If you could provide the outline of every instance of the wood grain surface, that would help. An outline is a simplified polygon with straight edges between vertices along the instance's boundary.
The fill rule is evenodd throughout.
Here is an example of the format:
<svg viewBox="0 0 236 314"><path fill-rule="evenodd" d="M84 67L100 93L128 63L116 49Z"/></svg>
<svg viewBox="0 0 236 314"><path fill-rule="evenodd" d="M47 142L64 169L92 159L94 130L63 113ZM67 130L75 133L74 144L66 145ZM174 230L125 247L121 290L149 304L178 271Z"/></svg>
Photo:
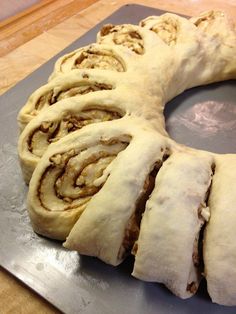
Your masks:
<svg viewBox="0 0 236 314"><path fill-rule="evenodd" d="M0 24L0 67L1 74L0 87L0 95L41 65L102 20L123 5L130 3L136 3L168 11L185 14L192 16L209 9L222 9L236 21L236 0L181 0L170 0L166 1L160 0L137 0L133 1L123 0L107 1L109 0L87 0L83 1L77 0L43 0L44 6L35 7L27 10L5 22ZM54 308L8 273L0 268L0 314L27 314L36 313L42 314L61 313Z"/></svg>
<svg viewBox="0 0 236 314"><path fill-rule="evenodd" d="M2 268L0 268L0 314L29 314L33 313L38 314L59 314L62 313L42 298L38 296L38 295L15 278Z"/></svg>
<svg viewBox="0 0 236 314"><path fill-rule="evenodd" d="M25 0L21 1L17 0L2 0L1 3L0 17L0 21L2 21L12 16L17 14L22 11L23 11L32 6L40 1L41 0Z"/></svg>
<svg viewBox="0 0 236 314"><path fill-rule="evenodd" d="M88 0L84 1L72 0L43 0L38 3L32 6L26 10L1 22L0 25L0 57L8 53L29 40L44 32L71 16L77 13L83 9L94 3L99 0Z"/></svg>

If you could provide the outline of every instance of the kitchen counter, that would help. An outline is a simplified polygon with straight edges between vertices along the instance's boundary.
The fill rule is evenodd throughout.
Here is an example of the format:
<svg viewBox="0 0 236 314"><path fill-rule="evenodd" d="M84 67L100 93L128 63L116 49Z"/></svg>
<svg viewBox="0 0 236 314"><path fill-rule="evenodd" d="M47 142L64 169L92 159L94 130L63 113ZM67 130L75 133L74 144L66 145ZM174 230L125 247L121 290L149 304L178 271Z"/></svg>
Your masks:
<svg viewBox="0 0 236 314"><path fill-rule="evenodd" d="M210 9L222 9L236 21L236 7L235 0L225 0L224 2L220 0L182 0L184 1L172 0L165 1L159 0L132 1L118 0L113 1L97 0L90 0L82 1L74 0L58 1L44 0L42 5L37 5L18 15L0 23L0 69L1 73L0 90L0 95L13 86L19 81L38 68L45 62L63 49L99 22L123 5L130 3L136 3L164 10L191 16L196 15L202 11ZM60 313L60 312L3 269L0 268L0 313L7 314L51 313Z"/></svg>

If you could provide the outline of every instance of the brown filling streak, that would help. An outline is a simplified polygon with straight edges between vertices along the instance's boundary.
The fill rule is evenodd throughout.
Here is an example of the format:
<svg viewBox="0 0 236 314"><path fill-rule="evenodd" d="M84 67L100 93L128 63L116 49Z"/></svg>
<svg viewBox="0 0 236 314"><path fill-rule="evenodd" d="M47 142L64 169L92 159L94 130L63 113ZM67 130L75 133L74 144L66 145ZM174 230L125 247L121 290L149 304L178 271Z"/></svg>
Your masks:
<svg viewBox="0 0 236 314"><path fill-rule="evenodd" d="M177 39L179 30L179 25L178 21L173 20L167 21L169 20L165 20L160 23L162 24L158 23L152 27L151 28L150 30L156 33L167 45L171 45L176 44Z"/></svg>
<svg viewBox="0 0 236 314"><path fill-rule="evenodd" d="M77 205L74 206L70 204L77 198L65 197L58 191L58 183L61 179L65 173L65 168L70 159L74 157L76 155L72 155L70 158L66 159L64 163L64 167L63 168L60 164L61 170L57 176L54 183L54 188L55 194L57 198L62 200L66 203L69 205L63 210L70 210L79 206ZM47 167L44 173L41 178L40 183L39 181L39 186L37 194L42 207L46 210L50 211L50 210L44 203L41 197L41 185L42 185L45 178L48 173L55 169L55 166L51 165ZM79 198L83 198L91 196L98 192L102 187L102 185L98 187L94 187L94 189L87 189L86 186L81 186L81 189L85 189L83 195L80 195ZM85 163L83 166L85 167L89 165L89 163ZM74 182L78 177L80 175L77 175ZM74 188L77 185L74 183ZM80 173L84 170L82 169L81 169Z"/></svg>
<svg viewBox="0 0 236 314"><path fill-rule="evenodd" d="M112 53L108 51L109 52L98 51L88 50L82 52L75 62L75 68L87 68L92 69L101 68L103 67L100 67L101 62L104 64L106 64L108 69L117 71L118 72L124 72L125 70L124 66L122 64L118 59L118 58L113 55L112 54ZM87 60L87 65L86 63Z"/></svg>
<svg viewBox="0 0 236 314"><path fill-rule="evenodd" d="M215 17L216 19L214 12L212 12L208 15L207 15L200 17L196 20L194 24L195 24L196 27L199 27L205 29L207 28L207 26L213 23L214 23ZM205 24L206 23L208 24Z"/></svg>
<svg viewBox="0 0 236 314"><path fill-rule="evenodd" d="M199 235L195 238L193 251L192 258L194 266L198 269L200 274L203 274L204 269L203 250L203 239L204 231L206 226L206 222L204 218L201 214L202 206L203 205L200 205L198 211L198 217L202 222L202 226L200 230ZM197 286L196 283L192 282L187 285L186 291L189 291L194 294L197 290ZM207 207L211 186L212 182L211 180L211 184L209 186L205 196L205 203ZM212 164L211 168L212 170L212 174L211 176L213 177L215 170L215 164Z"/></svg>
<svg viewBox="0 0 236 314"><path fill-rule="evenodd" d="M201 212L202 206L200 206L198 210L198 215L199 219L203 221L203 224L199 234L199 237L194 240L198 242L193 246L196 247L196 251L195 249L192 256L193 260L194 266L199 268L201 272L202 272L204 268L203 257L203 236L206 225L206 223L204 217L201 216ZM205 203L207 207L210 191L212 182L211 180L211 184L209 186L205 196ZM211 167L212 171L212 177L213 177L215 170L215 165L214 163Z"/></svg>
<svg viewBox="0 0 236 314"><path fill-rule="evenodd" d="M28 149L32 154L34 149L33 146L33 140L34 136L37 132L41 132L47 134L47 140L48 144L55 141L61 139L60 132L63 122L63 127L69 133L73 132L87 125L95 122L99 122L110 121L118 119L122 117L122 115L115 111L102 110L96 109L90 109L86 110L82 110L81 114L86 114L91 115L85 118L70 115L59 122L44 122L30 134L27 141L28 145ZM98 115L101 114L101 116ZM96 116L97 113L97 118Z"/></svg>
<svg viewBox="0 0 236 314"><path fill-rule="evenodd" d="M147 200L148 200L155 186L155 180L158 172L163 162L162 160L158 160L155 165L153 169L145 180L142 193L136 204L136 209L135 211L130 218L127 225L124 238L119 255L122 259L132 251L132 254L136 255L135 254L137 250L137 244L136 242L138 238L140 229L140 225L143 213L144 213ZM164 157L167 158L167 156Z"/></svg>
<svg viewBox="0 0 236 314"><path fill-rule="evenodd" d="M124 26L114 26L111 24L107 24L101 29L100 34L103 37L113 33L113 42L118 45L122 45L127 47L131 49L133 51L138 54L143 54L144 52L144 46L142 38L140 34L136 31L135 30L131 31L128 30L123 32L121 31L126 27Z"/></svg>
<svg viewBox="0 0 236 314"><path fill-rule="evenodd" d="M54 183L54 188L55 194L57 198L63 200L68 206L63 210L69 210L78 207L77 205L70 204L75 200L79 198L83 199L89 197L89 199L101 189L105 182L99 186L86 186L86 184L77 184L76 182L79 178L86 167L90 165L95 163L102 158L111 157L115 158L116 155L103 151L95 154L86 159L81 167L79 172L74 174L73 181L73 188L80 187L81 191L78 196L79 197L74 198L68 197L61 194L59 190L61 181L63 177L66 173L66 169L71 158L75 157L77 155L74 149L73 149L68 152L63 154L58 154L51 156L50 161L51 165L46 168L39 182L37 193L37 195L42 207L46 210L50 211L50 209L45 205L43 200L41 196L42 192L41 188L46 177L49 173L56 169L58 170ZM106 168L100 168L98 176L99 178L103 173ZM116 144L122 143L117 139L116 142L112 143ZM84 152L83 150L78 153Z"/></svg>
<svg viewBox="0 0 236 314"><path fill-rule="evenodd" d="M188 291L192 294L195 294L198 288L198 287L195 282L191 282L191 283L187 285L186 291Z"/></svg>
<svg viewBox="0 0 236 314"><path fill-rule="evenodd" d="M81 188L81 192L79 196L80 197L84 197L91 196L98 192L101 189L102 185L98 187L99 186L90 186L88 187L84 184L76 184L76 182L81 175L84 169L88 166L97 162L99 159L107 157L114 157L115 159L115 156L105 152L100 152L99 154L95 156L91 156L87 159L84 162L79 172L74 174L73 186L74 188L79 187ZM60 194L59 189L58 191L59 184L58 187L56 182L54 185L57 197L61 199L64 199L64 196ZM65 171L64 171L57 177L56 181L57 183L62 178L65 173ZM73 200L73 199L74 198L70 199ZM104 168L102 171L103 172Z"/></svg>
<svg viewBox="0 0 236 314"><path fill-rule="evenodd" d="M49 105L50 106L54 104L60 100L63 99L80 95L83 95L88 93L97 91L102 90L112 90L113 86L111 84L99 83L95 83L97 82L89 84L84 85L80 84L79 85L75 85L67 89L61 91L57 94L54 94L53 90L50 91L44 95L40 97L36 104L35 105L35 110L40 110L44 107L45 103L48 103Z"/></svg>

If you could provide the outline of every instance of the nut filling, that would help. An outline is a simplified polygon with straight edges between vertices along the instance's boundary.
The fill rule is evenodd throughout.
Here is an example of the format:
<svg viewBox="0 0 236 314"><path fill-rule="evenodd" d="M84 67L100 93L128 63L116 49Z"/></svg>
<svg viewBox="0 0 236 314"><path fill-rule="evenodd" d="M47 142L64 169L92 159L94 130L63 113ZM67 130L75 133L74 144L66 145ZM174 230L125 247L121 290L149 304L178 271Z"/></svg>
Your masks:
<svg viewBox="0 0 236 314"><path fill-rule="evenodd" d="M179 23L178 21L174 19L169 17L165 17L165 19L159 19L155 25L151 27L151 30L157 34L167 45L172 46L176 45L178 38L178 34L180 27Z"/></svg>
<svg viewBox="0 0 236 314"><path fill-rule="evenodd" d="M61 121L45 121L36 129L31 134L28 139L28 150L33 154L39 157L41 157L47 148L50 143L57 141L61 138L72 132L82 128L89 124L113 120L118 119L122 117L118 112L98 109L89 109L81 111L78 115L67 114L63 117Z"/></svg>
<svg viewBox="0 0 236 314"><path fill-rule="evenodd" d="M197 27L204 31L207 31L209 28L214 27L215 20L218 18L223 17L224 17L224 14L221 12L219 12L211 11L204 14L202 14L198 19L192 18L192 20L196 27Z"/></svg>
<svg viewBox="0 0 236 314"><path fill-rule="evenodd" d="M118 142L118 140L115 144L106 146L107 145L99 145L95 147L90 147L77 153L74 149L64 153L55 155L50 158L51 165L47 168L42 176L38 186L38 196L42 206L47 210L52 211L59 211L70 210L75 208L83 210L91 197L99 191L104 184L109 174L105 172L107 168L121 151L127 147L128 143Z"/></svg>
<svg viewBox="0 0 236 314"><path fill-rule="evenodd" d="M135 254L135 250L137 249L137 245L136 241L137 241L139 235L140 225L143 213L145 209L146 203L153 190L155 186L155 179L159 169L162 165L162 161L161 160L155 163L153 170L150 173L148 177L146 179L144 183L143 190L139 198L136 203L136 209L135 211L130 218L126 227L124 239L119 253L119 257L122 259L128 254L132 251L132 254L136 255Z"/></svg>
<svg viewBox="0 0 236 314"><path fill-rule="evenodd" d="M195 294L198 288L198 287L195 282L191 282L191 283L187 285L187 289L185 289L191 293L191 294Z"/></svg>
<svg viewBox="0 0 236 314"><path fill-rule="evenodd" d="M73 68L77 68L84 69L84 68L91 69L99 69L115 71L119 72L123 72L126 70L125 69L121 61L109 51L102 51L86 50L88 51L83 51L80 55L76 60L74 65Z"/></svg>
<svg viewBox="0 0 236 314"><path fill-rule="evenodd" d="M192 257L193 265L198 271L201 276L204 270L203 253L203 239L204 231L206 226L206 222L208 222L210 215L209 207L207 205L212 182L212 178L214 174L215 170L215 164L212 164L211 169L212 170L211 177L211 182L206 193L204 203L200 204L199 208L198 209L198 216L200 223L200 231L196 236L193 245L193 252ZM193 282L192 281L189 285L188 283L186 290L192 292L190 293L195 293L197 290L197 284Z"/></svg>
<svg viewBox="0 0 236 314"><path fill-rule="evenodd" d="M100 83L92 83L82 84L81 82L74 85L67 89L63 90L61 90L57 93L52 90L47 93L39 98L39 99L35 105L35 109L31 112L31 115L35 116L43 109L54 104L63 99L86 94L92 92L103 90L111 90L113 89L112 85L108 84Z"/></svg>
<svg viewBox="0 0 236 314"><path fill-rule="evenodd" d="M118 26L114 26L110 24L104 26L101 30L100 35L101 35L100 42L102 43L106 43L106 37L110 37L111 35L113 43L127 47L136 53L142 55L144 52L144 43L142 38L140 34L130 26L122 25Z"/></svg>

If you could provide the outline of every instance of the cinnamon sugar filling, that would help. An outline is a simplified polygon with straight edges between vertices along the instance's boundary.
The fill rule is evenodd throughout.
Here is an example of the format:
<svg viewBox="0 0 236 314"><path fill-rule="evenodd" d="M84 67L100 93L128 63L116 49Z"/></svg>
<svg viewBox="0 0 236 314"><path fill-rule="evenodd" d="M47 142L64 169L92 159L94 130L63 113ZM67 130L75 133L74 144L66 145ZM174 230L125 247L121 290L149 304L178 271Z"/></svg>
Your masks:
<svg viewBox="0 0 236 314"><path fill-rule="evenodd" d="M157 19L157 20L155 24L151 27L149 29L157 34L166 44L170 46L174 46L176 43L178 39L178 35L180 28L180 24L178 20L172 17L166 16L161 17L163 18ZM140 22L141 27L147 27L149 21L154 19L147 19Z"/></svg>
<svg viewBox="0 0 236 314"><path fill-rule="evenodd" d="M122 115L116 111L107 110L103 109L88 109L84 110L77 114L68 114L63 117L60 121L45 121L31 133L28 139L28 150L33 154L39 157L41 157L47 148L50 143L57 141L61 138L70 133L79 129L80 129L89 124L101 122L114 120L118 119L122 117Z"/></svg>
<svg viewBox="0 0 236 314"><path fill-rule="evenodd" d="M156 162L152 170L147 177L144 183L143 189L139 198L136 203L135 208L136 208L134 212L128 221L125 231L124 239L119 253L119 257L123 259L127 255L131 253L135 255L137 248L137 240L139 235L140 227L142 216L145 210L146 203L153 190L155 186L155 180L158 172L163 162L164 158L167 158L167 156L163 156L163 159Z"/></svg>
<svg viewBox="0 0 236 314"><path fill-rule="evenodd" d="M70 210L74 208L84 208L88 202L103 186L109 174L102 181L101 179L104 175L106 169L121 151L127 147L128 143L117 142L111 145L99 145L96 147L90 147L78 152L74 149L61 154L56 154L50 158L51 164L46 169L42 176L38 186L38 198L45 209L51 211L59 211Z"/></svg>
<svg viewBox="0 0 236 314"><path fill-rule="evenodd" d="M103 27L100 32L101 38L100 42L106 42L106 36L110 35L112 38L113 43L127 47L136 53L140 55L144 54L144 43L142 38L140 34L135 30L129 29L127 26L123 25L116 26L109 24L108 24L104 26Z"/></svg>
<svg viewBox="0 0 236 314"><path fill-rule="evenodd" d="M176 44L178 37L179 27L179 22L176 20L172 18L168 18L164 20L161 20L154 25L151 29L154 32L168 45L170 46L174 46Z"/></svg>
<svg viewBox="0 0 236 314"><path fill-rule="evenodd" d="M208 12L207 12L196 19L194 18L192 18L192 20L195 26L199 28L204 31L206 31L210 28L214 26L215 20L219 17L223 17L224 15L224 13L223 12L215 11L210 11Z"/></svg>
<svg viewBox="0 0 236 314"><path fill-rule="evenodd" d="M198 233L196 237L193 244L193 248L192 259L194 268L196 268L198 273L199 273L199 276L203 274L204 267L203 254L203 236L205 228L210 216L210 212L208 207L207 205L212 182L212 178L214 174L215 170L215 164L212 164L211 169L212 170L211 177L211 182L206 192L205 197L204 203L200 204L199 208L198 209L198 217L201 223L199 235ZM194 294L197 290L198 285L194 282L188 283L188 284L185 291L189 291Z"/></svg>
<svg viewBox="0 0 236 314"><path fill-rule="evenodd" d="M51 90L39 98L36 104L35 105L35 109L30 113L34 116L37 115L39 111L40 111L44 108L50 106L63 99L86 94L92 92L103 90L112 90L113 88L114 87L110 84L100 83L94 82L96 83L85 83L80 82L73 84L73 86L66 88L68 89L61 90L58 92L53 91L55 90Z"/></svg>
<svg viewBox="0 0 236 314"><path fill-rule="evenodd" d="M125 68L121 61L112 52L103 50L104 51L99 51L93 50L88 49L88 50L81 52L80 56L76 59L75 63L73 68L88 69L99 69L115 71L120 72L124 72Z"/></svg>

